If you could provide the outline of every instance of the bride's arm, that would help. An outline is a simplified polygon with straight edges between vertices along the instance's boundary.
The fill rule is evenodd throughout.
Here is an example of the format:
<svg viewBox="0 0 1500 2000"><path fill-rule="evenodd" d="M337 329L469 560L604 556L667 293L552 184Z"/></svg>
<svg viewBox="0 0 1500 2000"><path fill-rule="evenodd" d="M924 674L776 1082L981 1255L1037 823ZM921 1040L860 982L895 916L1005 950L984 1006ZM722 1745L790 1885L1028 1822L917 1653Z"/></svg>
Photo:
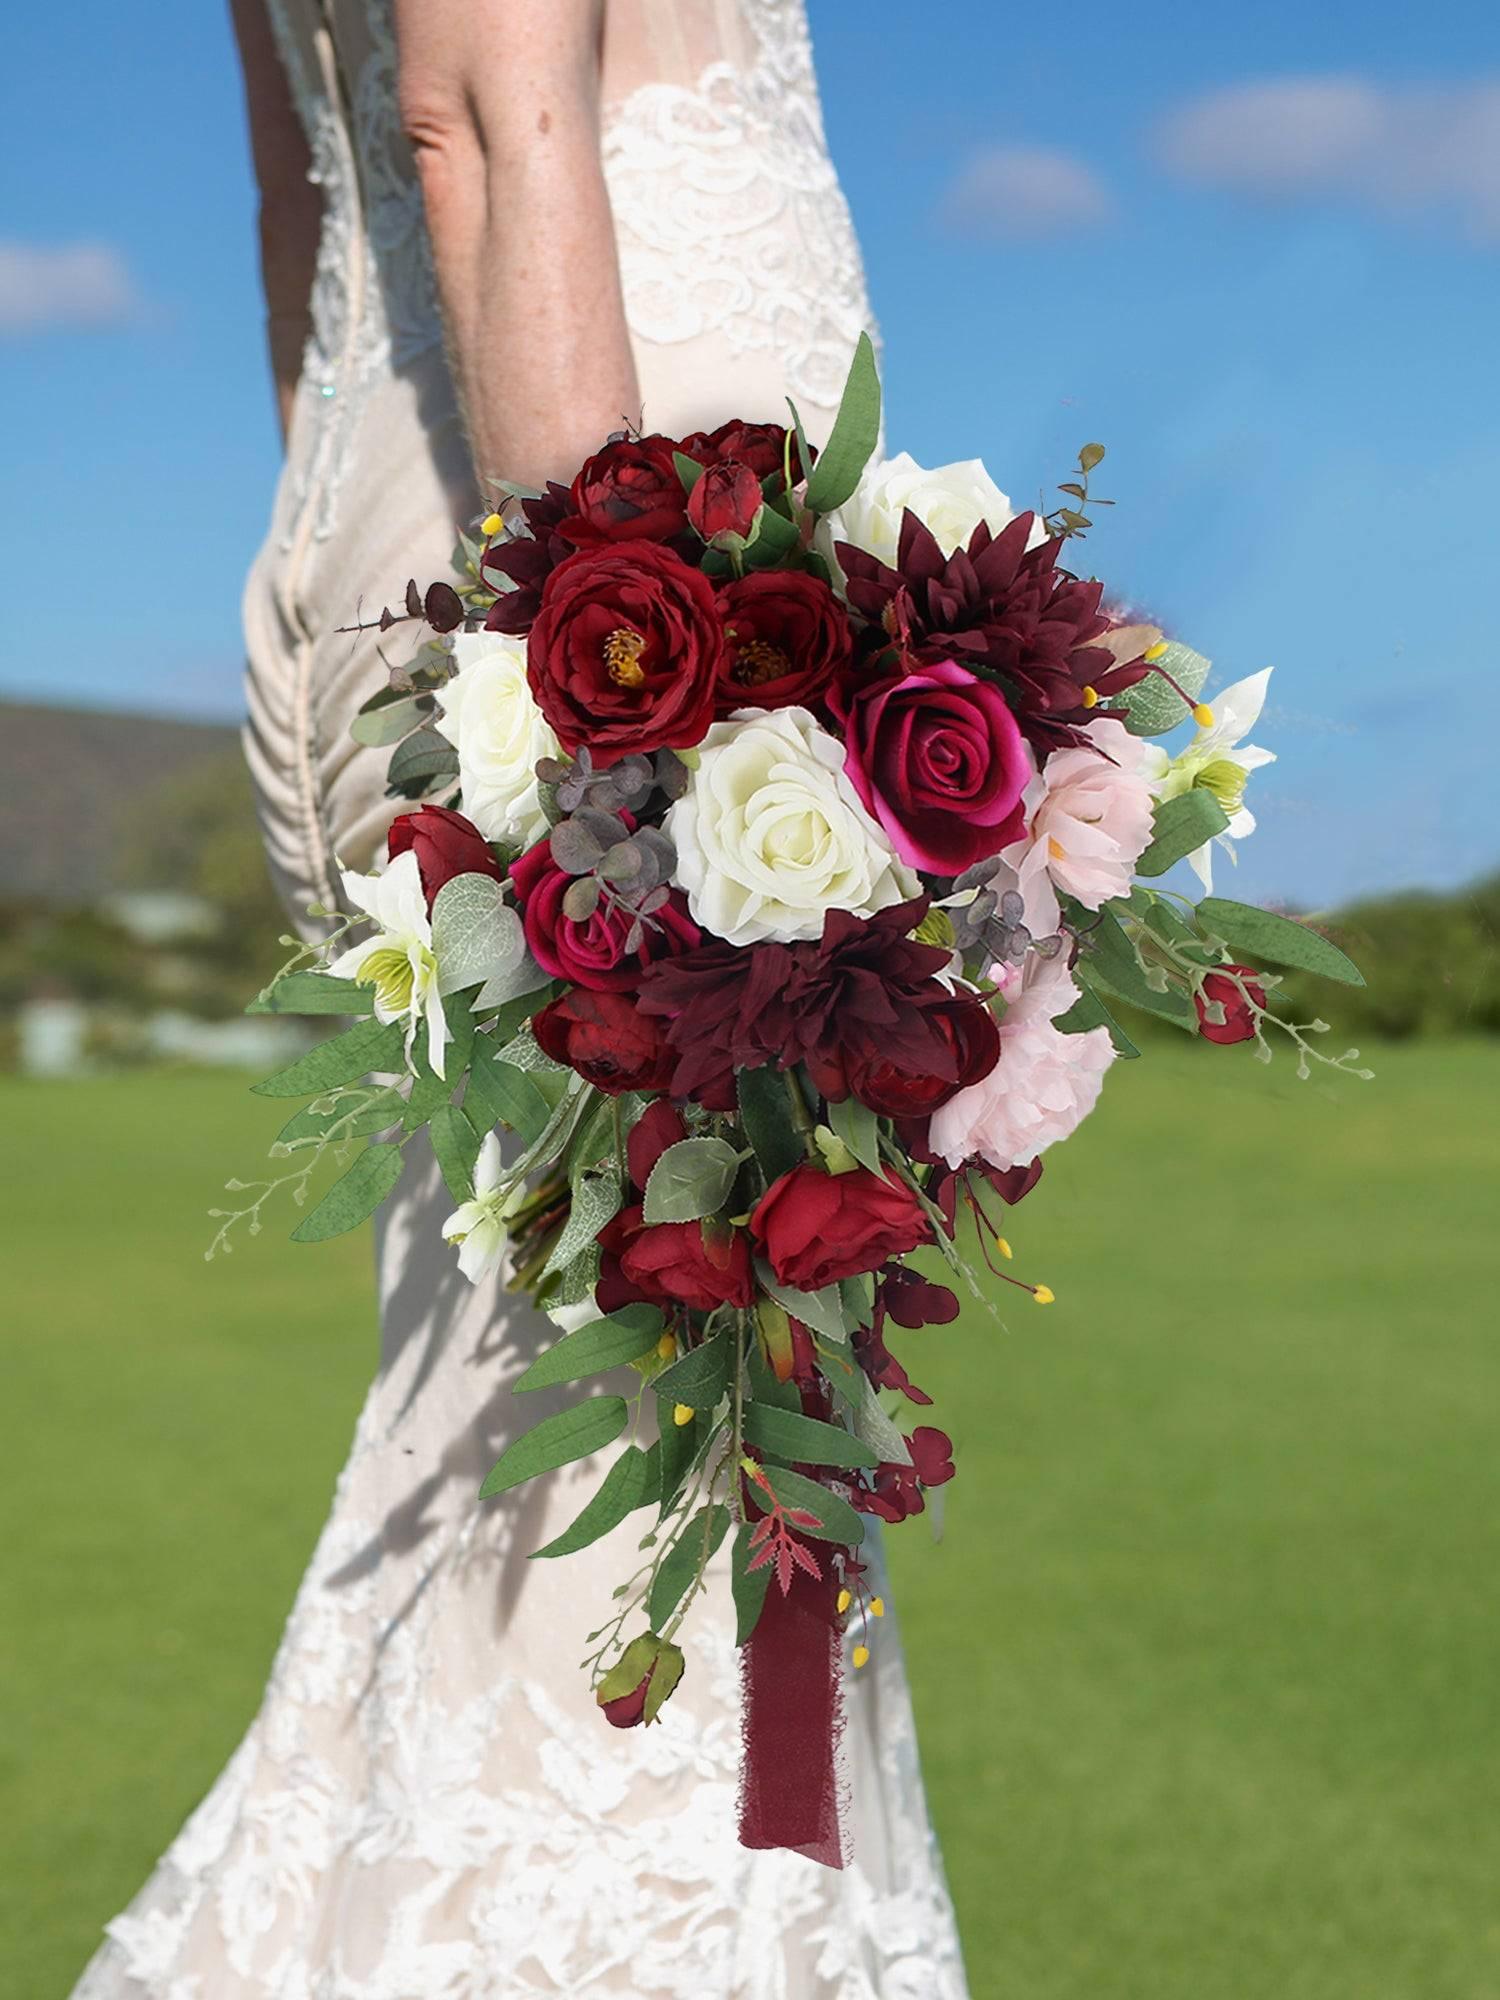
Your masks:
<svg viewBox="0 0 1500 2000"><path fill-rule="evenodd" d="M400 110L417 159L453 367L477 473L533 483L568 474L604 435L641 414L621 296L612 221L599 154L599 55L602 0L396 0Z"/></svg>
<svg viewBox="0 0 1500 2000"><path fill-rule="evenodd" d="M311 162L307 142L272 35L264 0L229 0L242 64L253 161L259 191L259 230L262 276L267 308L267 333L283 438L288 425L310 323L309 300L318 247L322 209L321 193L307 178Z"/></svg>

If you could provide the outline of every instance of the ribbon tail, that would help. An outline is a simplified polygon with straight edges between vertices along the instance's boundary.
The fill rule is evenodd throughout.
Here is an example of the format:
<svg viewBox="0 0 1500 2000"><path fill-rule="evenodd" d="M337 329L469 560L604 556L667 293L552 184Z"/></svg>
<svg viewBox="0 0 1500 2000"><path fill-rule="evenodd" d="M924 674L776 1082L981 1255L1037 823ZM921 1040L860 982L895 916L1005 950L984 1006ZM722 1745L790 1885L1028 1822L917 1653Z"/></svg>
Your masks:
<svg viewBox="0 0 1500 2000"><path fill-rule="evenodd" d="M742 1751L740 1797L740 1842L750 1849L787 1848L832 1869L845 1865L834 1755L842 1724L841 1678L842 1648L836 1601L838 1586L832 1563L825 1559L820 1579L796 1570L789 1593L783 1594L773 1580L754 1630L742 1651Z"/></svg>

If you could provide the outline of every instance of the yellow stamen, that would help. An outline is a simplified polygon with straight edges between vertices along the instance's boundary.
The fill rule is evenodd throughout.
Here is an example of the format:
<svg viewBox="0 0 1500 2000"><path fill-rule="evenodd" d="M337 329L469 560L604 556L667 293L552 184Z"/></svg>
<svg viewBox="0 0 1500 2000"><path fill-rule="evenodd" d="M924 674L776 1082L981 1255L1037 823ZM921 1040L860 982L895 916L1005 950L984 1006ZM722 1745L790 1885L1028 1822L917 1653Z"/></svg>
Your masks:
<svg viewBox="0 0 1500 2000"><path fill-rule="evenodd" d="M619 685L632 688L642 686L646 676L638 661L646 643L644 636L631 628L621 627L614 630L606 637L603 647L603 657L611 679Z"/></svg>
<svg viewBox="0 0 1500 2000"><path fill-rule="evenodd" d="M497 513L490 513L481 524L481 532L486 539L492 539L501 533L504 525L502 517Z"/></svg>
<svg viewBox="0 0 1500 2000"><path fill-rule="evenodd" d="M675 1335L670 1332L666 1332L659 1339L656 1350L657 1354L664 1362L668 1362L675 1358L677 1351L677 1343Z"/></svg>
<svg viewBox="0 0 1500 2000"><path fill-rule="evenodd" d="M1164 657L1167 651L1167 641L1159 641L1148 649L1142 657L1149 663L1155 663Z"/></svg>
<svg viewBox="0 0 1500 2000"><path fill-rule="evenodd" d="M872 1615L878 1618L884 1617L885 1611L883 1597L877 1596L871 1600L870 1609Z"/></svg>
<svg viewBox="0 0 1500 2000"><path fill-rule="evenodd" d="M868 1647L862 1644L854 1646L852 1657L853 1666L856 1670L865 1666L870 1656Z"/></svg>
<svg viewBox="0 0 1500 2000"><path fill-rule="evenodd" d="M1083 688L1081 697L1082 703L1085 707L1091 709L1098 704L1099 696L1096 689L1091 685L1087 685Z"/></svg>
<svg viewBox="0 0 1500 2000"><path fill-rule="evenodd" d="M851 1592L845 1587L839 1592L837 1600L837 1610L840 1616L847 1612L852 1601Z"/></svg>
<svg viewBox="0 0 1500 2000"><path fill-rule="evenodd" d="M1008 1240L1002 1236L996 1236L996 1246L1000 1255L1005 1259L1010 1261L1013 1257L1013 1250Z"/></svg>
<svg viewBox="0 0 1500 2000"><path fill-rule="evenodd" d="M1047 1305L1053 1303L1055 1299L1055 1294L1050 1287L1043 1284L1032 1287L1032 1291L1035 1302L1041 1305Z"/></svg>
<svg viewBox="0 0 1500 2000"><path fill-rule="evenodd" d="M1201 727L1208 728L1214 724L1214 712L1208 704L1203 702L1198 702L1193 707L1191 712L1193 720Z"/></svg>
<svg viewBox="0 0 1500 2000"><path fill-rule="evenodd" d="M376 946L359 964L357 983L374 985L379 1002L392 1014L403 1014L410 1005L415 982L415 974L407 952L392 946Z"/></svg>
<svg viewBox="0 0 1500 2000"><path fill-rule="evenodd" d="M696 1413L692 1407L682 1403L677 1403L674 1408L673 1415L674 1424L678 1427L683 1427L693 1421Z"/></svg>
<svg viewBox="0 0 1500 2000"><path fill-rule="evenodd" d="M1066 860L1066 850L1055 836L1048 836L1048 848L1049 858L1053 860Z"/></svg>

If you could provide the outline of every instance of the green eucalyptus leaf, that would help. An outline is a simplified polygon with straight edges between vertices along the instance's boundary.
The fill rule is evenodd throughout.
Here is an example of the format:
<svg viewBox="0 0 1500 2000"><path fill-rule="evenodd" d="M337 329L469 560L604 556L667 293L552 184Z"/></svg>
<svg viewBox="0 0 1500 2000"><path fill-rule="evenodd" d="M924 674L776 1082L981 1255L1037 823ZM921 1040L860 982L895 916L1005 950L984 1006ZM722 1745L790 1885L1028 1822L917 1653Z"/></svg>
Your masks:
<svg viewBox="0 0 1500 2000"><path fill-rule="evenodd" d="M806 506L815 513L828 514L843 505L853 494L879 441L881 410L881 390L874 350L868 333L860 333L838 411L827 442L808 479L805 496Z"/></svg>
<svg viewBox="0 0 1500 2000"><path fill-rule="evenodd" d="M367 1219L393 1189L401 1173L402 1159L398 1145L377 1142L366 1146L293 1233L292 1241L301 1243L323 1241L355 1229Z"/></svg>
<svg viewBox="0 0 1500 2000"><path fill-rule="evenodd" d="M677 1539L663 1558L652 1584L647 1610L652 1629L658 1629L666 1622L697 1575L701 1564L712 1557L722 1542L729 1523L728 1509L721 1503L714 1503L698 1510L684 1525Z"/></svg>
<svg viewBox="0 0 1500 2000"><path fill-rule="evenodd" d="M665 1149L653 1167L644 1193L643 1216L646 1225L689 1222L712 1215L723 1207L733 1185L739 1162L738 1152L721 1139L706 1136L683 1139Z"/></svg>
<svg viewBox="0 0 1500 2000"><path fill-rule="evenodd" d="M424 723L435 707L431 696L403 695L392 689L389 698L381 702L379 696L359 710L351 723L350 732L355 741L366 747L379 748L395 744Z"/></svg>
<svg viewBox="0 0 1500 2000"><path fill-rule="evenodd" d="M454 745L430 726L423 726L405 737L395 748L387 770L387 784L390 791L412 798L420 797L438 779L448 777L457 778L459 769L458 754Z"/></svg>
<svg viewBox="0 0 1500 2000"><path fill-rule="evenodd" d="M485 1479L478 1494L481 1499L494 1497L536 1476L593 1453L617 1438L628 1422L628 1407L623 1397L612 1395L592 1398L548 1417L517 1439L505 1451Z"/></svg>
<svg viewBox="0 0 1500 2000"><path fill-rule="evenodd" d="M1138 1058L1140 1051L1120 1026L1097 993L1084 978L1079 978L1079 999L1062 1015L1056 1018L1055 1025L1064 1034L1083 1033L1100 1026L1107 1028L1117 1054L1126 1059Z"/></svg>
<svg viewBox="0 0 1500 2000"><path fill-rule="evenodd" d="M1154 673L1110 701L1110 712L1121 713L1131 733L1145 737L1167 733L1189 717L1189 709L1163 675ZM1195 699L1200 695L1212 663L1186 646L1171 641L1156 662Z"/></svg>

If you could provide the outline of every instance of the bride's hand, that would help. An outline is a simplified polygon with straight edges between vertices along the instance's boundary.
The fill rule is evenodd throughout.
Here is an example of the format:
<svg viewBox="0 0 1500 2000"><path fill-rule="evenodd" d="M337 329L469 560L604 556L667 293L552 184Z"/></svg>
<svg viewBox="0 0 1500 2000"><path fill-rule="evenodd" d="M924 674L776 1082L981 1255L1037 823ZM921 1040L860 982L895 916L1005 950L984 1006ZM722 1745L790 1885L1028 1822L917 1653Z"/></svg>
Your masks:
<svg viewBox="0 0 1500 2000"><path fill-rule="evenodd" d="M532 484L569 473L606 434L642 414L621 296L611 213L599 155L601 0L395 0L399 104L420 176L452 364L480 482L500 476Z"/></svg>

